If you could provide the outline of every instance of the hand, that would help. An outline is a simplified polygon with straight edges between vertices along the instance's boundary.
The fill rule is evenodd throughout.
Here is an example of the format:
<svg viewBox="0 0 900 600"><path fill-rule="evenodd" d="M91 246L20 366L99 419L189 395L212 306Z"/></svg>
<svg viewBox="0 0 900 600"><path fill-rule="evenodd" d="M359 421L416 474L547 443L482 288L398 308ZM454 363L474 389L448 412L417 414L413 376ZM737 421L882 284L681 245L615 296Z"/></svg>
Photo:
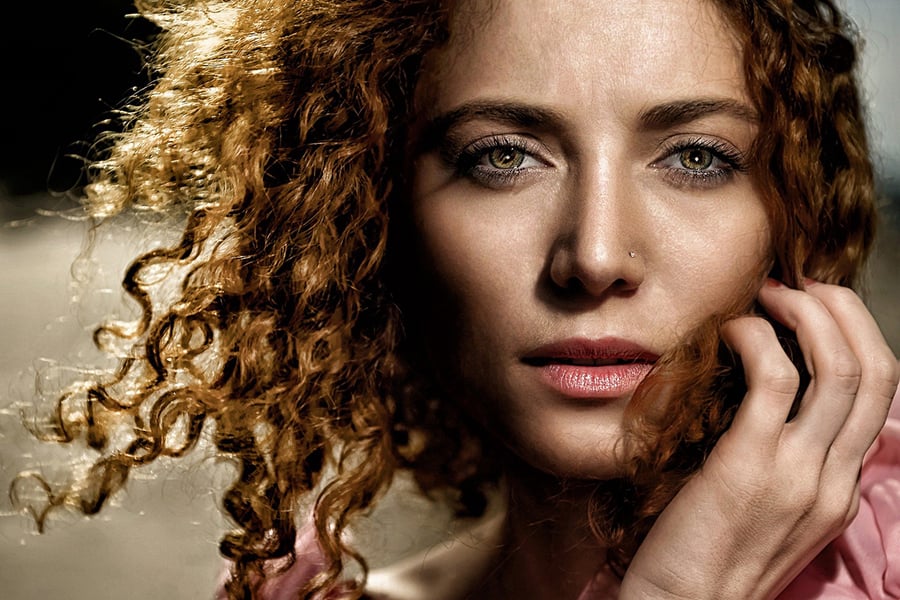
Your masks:
<svg viewBox="0 0 900 600"><path fill-rule="evenodd" d="M811 282L805 291L794 290L770 279L759 293L759 302L773 318L795 331L811 380L795 418L786 423L799 383L798 372L780 347L771 324L759 317L747 316L728 322L723 329L724 341L742 358L748 390L729 430L721 437L702 468L686 484L660 516L636 554L622 582L619 598L774 598L833 539L852 521L859 507L859 475L864 457L885 422L900 374L897 361L861 300L848 288Z"/></svg>

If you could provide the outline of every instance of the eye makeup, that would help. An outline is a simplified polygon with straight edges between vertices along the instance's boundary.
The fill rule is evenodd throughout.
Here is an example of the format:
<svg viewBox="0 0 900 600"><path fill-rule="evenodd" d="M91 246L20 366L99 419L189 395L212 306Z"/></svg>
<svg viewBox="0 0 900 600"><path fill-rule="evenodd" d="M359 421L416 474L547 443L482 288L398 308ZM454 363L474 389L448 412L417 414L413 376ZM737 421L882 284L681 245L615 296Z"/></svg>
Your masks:
<svg viewBox="0 0 900 600"><path fill-rule="evenodd" d="M703 136L693 136L668 142L660 152L661 158L651 163L651 167L663 170L668 180L678 186L710 188L729 182L737 173L742 173L748 170L744 153L729 143L722 140Z"/></svg>

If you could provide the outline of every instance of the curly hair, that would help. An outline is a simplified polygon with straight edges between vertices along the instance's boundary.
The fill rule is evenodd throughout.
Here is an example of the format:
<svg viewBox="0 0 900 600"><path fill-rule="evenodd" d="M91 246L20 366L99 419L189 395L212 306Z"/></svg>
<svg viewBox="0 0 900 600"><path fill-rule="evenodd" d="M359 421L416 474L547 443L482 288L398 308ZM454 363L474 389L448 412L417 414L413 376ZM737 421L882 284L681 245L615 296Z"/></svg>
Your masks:
<svg viewBox="0 0 900 600"><path fill-rule="evenodd" d="M306 597L334 588L348 559L367 566L343 535L352 517L369 508L399 468L411 470L424 490L448 490L460 513L477 514L483 507L483 489L501 473L485 456L482 436L450 402L441 402L404 358L402 321L389 284L389 205L403 189L404 142L423 55L448 39L449 12L458 4L429 0L232 0L185 2L138 0L139 11L163 29L155 56L156 82L129 110L126 132L108 137L106 153L93 164L84 204L91 215L102 219L125 210L182 211L188 216L180 244L143 254L128 269L122 285L142 310L136 323L108 323L95 330L95 344L114 353L125 342L116 373L60 397L49 438L62 442L84 440L101 454L84 481L57 492L46 486L49 502L40 510L32 509L41 527L50 510L68 504L92 515L125 483L131 468L191 451L209 422L217 451L234 459L239 473L221 500L236 529L223 537L219 551L235 565L225 589L231 598L254 598L266 576L265 561L285 557L291 562L299 502L317 489L313 518L327 566L300 594ZM774 275L799 288L805 276L846 285L854 284L872 242L874 215L873 180L855 77L856 37L831 0L717 0L744 46L747 86L762 118L754 158L773 233ZM741 395L738 368L719 343L718 327L728 315L719 315L687 338L637 392L626 412L632 459L615 495L598 493L593 508L594 532L613 546L609 563L623 571L654 520L727 428ZM159 292L160 272L181 280L173 302ZM361 580L341 589L352 598L361 595ZM115 422L129 424L125 438L111 435Z"/></svg>
<svg viewBox="0 0 900 600"><path fill-rule="evenodd" d="M876 197L860 96L855 73L859 43L855 31L831 0L724 0L715 2L742 41L747 88L759 114L759 134L754 143L752 164L771 227L773 265L769 274L793 287L802 288L806 277L855 288L875 237ZM721 342L719 331L724 321L754 308L755 288L740 292L731 311L715 315L687 336L684 342L661 360L658 368L636 391L625 412L627 432L622 444L628 461L625 480L595 497L594 531L611 546L610 565L621 574L655 520L685 482L700 467L720 436L726 431L745 392L740 364ZM776 322L772 325L801 374L801 395L809 381L794 337Z"/></svg>

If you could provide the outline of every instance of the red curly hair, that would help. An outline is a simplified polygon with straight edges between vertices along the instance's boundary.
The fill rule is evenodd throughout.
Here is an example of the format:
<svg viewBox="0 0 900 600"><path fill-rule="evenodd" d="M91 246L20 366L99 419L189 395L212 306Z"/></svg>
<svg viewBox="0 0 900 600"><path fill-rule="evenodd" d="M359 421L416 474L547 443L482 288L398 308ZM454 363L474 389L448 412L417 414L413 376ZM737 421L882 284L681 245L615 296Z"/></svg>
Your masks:
<svg viewBox="0 0 900 600"><path fill-rule="evenodd" d="M448 490L459 511L476 515L483 507L483 491L502 471L486 459L483 437L451 401L441 401L404 357L402 324L390 283L389 208L403 191L404 144L423 55L448 39L449 13L465 3L434 0L211 0L192 3L138 0L139 11L164 29L155 58L156 82L130 109L125 132L108 138L104 155L94 163L84 206L100 219L127 209L184 212L186 226L180 244L143 254L127 270L123 285L142 310L136 323L103 325L94 333L97 345L120 356L117 372L58 399L53 427L43 436L61 442L83 439L100 454L86 479L57 492L46 485L49 503L33 511L41 527L51 509L70 504L91 515L126 482L130 469L190 452L209 423L216 450L234 459L239 473L223 497L223 507L236 526L219 545L235 566L225 589L232 598L253 598L265 576L264 561L292 556L299 501L318 488L313 517L327 566L301 593L309 597L336 584L347 559L366 562L342 537L353 516L370 507L398 469L410 469L424 490ZM761 117L754 162L773 232L773 274L796 288L805 276L853 286L872 242L874 215L873 181L854 70L857 52L854 34L831 0L716 0L744 47L747 85ZM627 411L628 478L606 484L593 506L594 532L612 546L610 564L622 572L654 520L724 432L743 393L739 369L718 342L722 314L694 332L639 389ZM164 267L181 276L175 300L167 302L155 280ZM117 422L130 424L125 440L109 435ZM360 596L361 581L345 588L350 597Z"/></svg>

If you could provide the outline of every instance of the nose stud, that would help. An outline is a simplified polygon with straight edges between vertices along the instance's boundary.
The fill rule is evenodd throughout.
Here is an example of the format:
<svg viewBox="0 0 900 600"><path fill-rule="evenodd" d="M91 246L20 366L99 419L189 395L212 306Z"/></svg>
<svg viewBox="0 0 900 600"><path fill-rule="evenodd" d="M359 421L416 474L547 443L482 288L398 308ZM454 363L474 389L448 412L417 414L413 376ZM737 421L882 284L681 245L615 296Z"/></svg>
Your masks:
<svg viewBox="0 0 900 600"><path fill-rule="evenodd" d="M629 251L628 253L629 257L634 258L636 257L636 253L633 251Z"/></svg>

